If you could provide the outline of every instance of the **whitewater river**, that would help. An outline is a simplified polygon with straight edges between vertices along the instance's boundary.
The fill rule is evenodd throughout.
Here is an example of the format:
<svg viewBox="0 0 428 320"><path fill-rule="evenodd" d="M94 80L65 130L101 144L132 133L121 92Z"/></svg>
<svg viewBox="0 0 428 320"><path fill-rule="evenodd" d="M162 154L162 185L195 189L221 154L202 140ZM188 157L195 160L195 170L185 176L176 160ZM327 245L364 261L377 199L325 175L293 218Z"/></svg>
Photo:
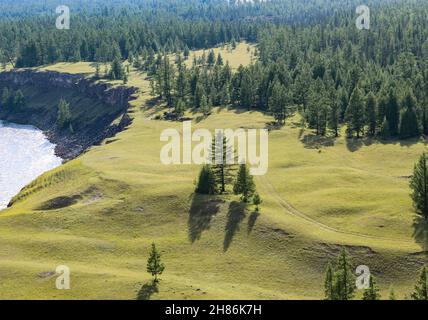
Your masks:
<svg viewBox="0 0 428 320"><path fill-rule="evenodd" d="M58 166L62 163L62 159L56 156L54 152L55 145L50 143L42 131L32 126L7 123L0 121L0 210L5 209L12 197L19 193L21 189L43 173Z"/></svg>

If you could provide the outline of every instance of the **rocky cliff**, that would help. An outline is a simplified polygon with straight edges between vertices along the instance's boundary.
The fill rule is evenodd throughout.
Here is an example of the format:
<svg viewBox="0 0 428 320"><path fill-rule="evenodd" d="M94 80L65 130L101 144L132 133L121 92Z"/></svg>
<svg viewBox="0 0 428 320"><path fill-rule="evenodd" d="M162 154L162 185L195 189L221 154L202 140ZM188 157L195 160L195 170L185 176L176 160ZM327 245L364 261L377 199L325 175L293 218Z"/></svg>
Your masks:
<svg viewBox="0 0 428 320"><path fill-rule="evenodd" d="M7 87L12 90L22 89L26 99L26 107L22 110L6 110L0 107L0 119L18 123L33 125L45 131L50 140L57 145L56 153L64 159L74 158L91 146L99 143L106 138L114 135L130 124L131 120L128 114L129 102L138 89L132 87L114 86L88 78L83 75L62 73L50 71L16 70L0 73L0 88ZM72 116L72 124L73 130L61 130L56 127L56 122L58 110L58 102L63 97L70 105Z"/></svg>

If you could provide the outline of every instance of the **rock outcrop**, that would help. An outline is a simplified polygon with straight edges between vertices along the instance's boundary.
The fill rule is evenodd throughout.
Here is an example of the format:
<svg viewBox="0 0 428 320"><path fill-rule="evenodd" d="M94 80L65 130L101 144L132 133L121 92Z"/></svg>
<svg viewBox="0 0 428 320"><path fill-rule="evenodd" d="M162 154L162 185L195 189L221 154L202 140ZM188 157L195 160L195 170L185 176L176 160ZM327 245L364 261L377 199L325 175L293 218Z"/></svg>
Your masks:
<svg viewBox="0 0 428 320"><path fill-rule="evenodd" d="M107 83L96 81L81 74L72 74L49 71L39 71L26 69L0 73L0 87L8 87L14 89L22 89L25 93L30 91L33 96L35 92L40 92L42 102L45 95L48 99L51 90L65 90L69 95L82 97L85 102L74 102L70 107L73 113L79 115L73 122L74 130L61 130L56 127L57 110L55 101L55 106L32 108L32 101L27 101L28 109L16 111L0 109L0 119L18 123L34 125L44 131L50 140L57 145L56 150L57 155L65 159L71 159L77 156L93 145L99 143L106 138L114 136L118 132L124 130L131 122L131 118L127 115L130 99L131 101L138 88L121 86L113 86ZM96 115L84 119L83 108L92 108L87 104L97 105Z"/></svg>

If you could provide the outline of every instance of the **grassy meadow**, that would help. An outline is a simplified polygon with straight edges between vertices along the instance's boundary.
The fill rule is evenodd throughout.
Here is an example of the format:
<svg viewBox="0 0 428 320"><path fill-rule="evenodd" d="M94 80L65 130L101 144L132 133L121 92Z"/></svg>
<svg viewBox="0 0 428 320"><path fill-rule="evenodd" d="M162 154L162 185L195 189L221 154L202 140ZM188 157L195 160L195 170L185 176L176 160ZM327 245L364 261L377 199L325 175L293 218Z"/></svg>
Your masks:
<svg viewBox="0 0 428 320"><path fill-rule="evenodd" d="M162 165L158 155L164 143L159 140L162 130L169 128L181 129L181 123L152 119L163 108L152 103L148 83L143 74L132 70L128 83L141 89L138 98L132 102L133 123L128 129L62 166L43 175L23 190L14 206L0 213L0 299L312 299L323 299L324 270L329 260L337 256L342 246L346 247L355 266L365 263L377 278L383 297L387 298L391 285L399 299L410 293L420 268L428 259L425 250L428 237L424 223L415 218L408 185L414 162L425 148L424 141L386 142L363 140L345 140L343 131L339 138L316 138L311 130L302 130L297 114L289 119L284 127L269 132L269 170L267 175L254 179L263 201L260 212L256 213L253 206L244 207L236 196L230 194L213 198L194 194L195 183L200 167L196 165ZM197 114L187 114L193 118L193 128L265 128L272 118L262 113L215 108L208 118L203 119ZM146 270L146 262L152 241L160 248L166 268L157 287L152 286ZM71 290L56 290L55 285L55 267L66 264L71 270ZM42 68L64 72L93 73L89 63L62 64ZM252 60L246 44L239 44L230 64Z"/></svg>

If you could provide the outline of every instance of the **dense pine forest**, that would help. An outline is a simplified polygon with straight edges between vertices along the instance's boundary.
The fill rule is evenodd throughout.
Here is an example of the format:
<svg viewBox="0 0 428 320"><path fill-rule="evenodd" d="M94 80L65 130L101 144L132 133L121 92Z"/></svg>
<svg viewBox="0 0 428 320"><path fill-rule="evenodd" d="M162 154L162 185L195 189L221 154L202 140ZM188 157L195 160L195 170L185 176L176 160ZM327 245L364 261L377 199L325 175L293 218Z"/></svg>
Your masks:
<svg viewBox="0 0 428 320"><path fill-rule="evenodd" d="M23 4L3 4L0 26L0 58L3 64L12 63L16 68L37 66L63 61L93 61L103 63L128 59L154 77L153 92L165 99L180 115L186 107L200 108L207 115L211 106L228 105L250 109L254 108L272 113L280 124L297 109L301 112L307 125L321 135L332 133L337 136L343 123L347 123L347 135L359 137L363 135L406 138L428 133L427 103L428 65L425 58L428 52L427 4L419 1L379 1L367 3L371 10L371 30L358 30L355 25L355 1L340 2L336 1L276 1L251 4L231 5L216 1L189 1L184 4L180 1L163 1L128 1L118 5L97 1L78 1L72 5L72 26L70 30L58 30L53 26L55 1L48 1L41 5L34 1ZM210 48L225 43L233 44L242 40L257 44L259 61L247 67L240 67L233 75L228 65L224 66L221 58L208 55L188 70L183 66L181 56L173 66L164 58L171 53L183 54L185 60L190 49ZM48 8L52 8L52 15L44 13Z"/></svg>

